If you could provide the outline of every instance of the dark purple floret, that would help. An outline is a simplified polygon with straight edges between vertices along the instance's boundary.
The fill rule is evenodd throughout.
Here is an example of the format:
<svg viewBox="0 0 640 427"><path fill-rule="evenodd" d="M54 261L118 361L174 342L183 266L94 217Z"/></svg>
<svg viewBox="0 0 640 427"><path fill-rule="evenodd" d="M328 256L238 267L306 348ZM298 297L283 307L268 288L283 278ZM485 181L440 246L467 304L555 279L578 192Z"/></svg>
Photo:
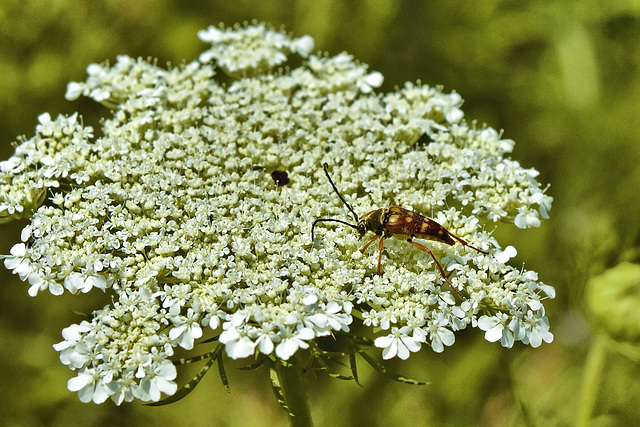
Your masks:
<svg viewBox="0 0 640 427"><path fill-rule="evenodd" d="M290 180L286 171L273 171L271 174L272 178L276 184L278 186L282 186L287 185L290 181Z"/></svg>

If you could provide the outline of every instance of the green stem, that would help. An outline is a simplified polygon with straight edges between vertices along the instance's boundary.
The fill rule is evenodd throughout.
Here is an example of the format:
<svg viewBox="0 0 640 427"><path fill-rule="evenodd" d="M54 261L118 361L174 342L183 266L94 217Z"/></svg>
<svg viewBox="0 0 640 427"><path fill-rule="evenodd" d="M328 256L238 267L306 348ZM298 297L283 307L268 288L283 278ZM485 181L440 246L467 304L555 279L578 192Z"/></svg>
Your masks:
<svg viewBox="0 0 640 427"><path fill-rule="evenodd" d="M275 367L280 381L281 389L290 412L290 420L291 426L298 427L309 427L313 426L305 388L302 379L302 371L295 363L291 365L285 366L277 362Z"/></svg>
<svg viewBox="0 0 640 427"><path fill-rule="evenodd" d="M598 394L599 388L599 383L605 359L607 353L606 348L606 344L601 337L595 337L590 349L585 363L580 410L577 426L581 427L585 427L589 426Z"/></svg>

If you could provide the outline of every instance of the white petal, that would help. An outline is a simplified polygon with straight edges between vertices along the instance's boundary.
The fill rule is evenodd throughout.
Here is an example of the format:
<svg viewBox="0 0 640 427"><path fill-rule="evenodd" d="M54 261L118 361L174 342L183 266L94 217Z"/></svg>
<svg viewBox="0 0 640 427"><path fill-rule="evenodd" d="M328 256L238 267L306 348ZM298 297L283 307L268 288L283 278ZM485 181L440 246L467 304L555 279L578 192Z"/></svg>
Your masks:
<svg viewBox="0 0 640 427"><path fill-rule="evenodd" d="M455 342L455 334L451 331L447 329L443 329L439 331L439 336L445 346L450 346L454 344Z"/></svg>
<svg viewBox="0 0 640 427"><path fill-rule="evenodd" d="M82 94L83 90L83 88L79 83L75 82L71 82L67 85L67 89L65 94L65 98L70 101L75 100Z"/></svg>
<svg viewBox="0 0 640 427"><path fill-rule="evenodd" d="M308 35L304 35L294 41L293 45L296 52L301 56L306 58L310 54L314 47L315 43L314 38Z"/></svg>
<svg viewBox="0 0 640 427"><path fill-rule="evenodd" d="M505 263L509 261L510 259L515 257L517 254L517 250L513 245L512 247L511 245L506 247L503 251L497 252L494 256L497 261L501 263Z"/></svg>
<svg viewBox="0 0 640 427"><path fill-rule="evenodd" d="M276 354L279 358L283 360L287 360L296 352L299 347L297 342L292 339L284 339L276 348Z"/></svg>

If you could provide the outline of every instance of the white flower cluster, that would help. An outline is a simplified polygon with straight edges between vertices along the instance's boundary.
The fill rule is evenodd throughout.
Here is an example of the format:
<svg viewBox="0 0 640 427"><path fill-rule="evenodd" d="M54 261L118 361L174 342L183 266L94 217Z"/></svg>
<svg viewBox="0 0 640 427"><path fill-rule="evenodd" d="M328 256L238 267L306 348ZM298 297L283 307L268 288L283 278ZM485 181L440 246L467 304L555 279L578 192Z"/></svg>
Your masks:
<svg viewBox="0 0 640 427"><path fill-rule="evenodd" d="M296 53L305 58L310 54L314 47L314 41L312 37L307 35L294 39L283 33L267 28L264 23L241 28L238 24L232 29L218 28L211 26L206 30L202 30L198 34L199 39L212 44L211 48L200 55L200 62L205 63L215 61L217 66L224 70L229 75L254 75L263 70L268 70L287 61L289 54Z"/></svg>
<svg viewBox="0 0 640 427"><path fill-rule="evenodd" d="M509 347L517 340L535 347L553 339L541 301L554 295L553 288L540 283L535 273L506 265L516 249L501 250L498 242L482 229L481 221L511 221L520 227L538 226L552 204L536 180L536 173L505 157L514 145L490 128L477 129L463 121L460 95L413 83L386 95L372 94L383 78L344 53L334 57L311 57L287 73L273 69L294 51L306 57L313 43L309 36L297 40L259 25L231 30L209 29L199 35L213 45L198 61L166 71L149 62L122 56L113 67L92 64L87 82L69 84L67 97L88 96L113 107L113 116L103 121L102 136L96 137L76 117L41 117L34 137L18 145L15 155L0 166L0 218L5 221L25 215L32 219L4 263L30 285L29 295L48 290L53 294L87 292L94 288L113 293L114 303L94 312L92 320L63 330L64 341L56 345L63 363L79 373L67 385L85 401L159 400L161 393L174 394L176 370L169 360L177 346L190 350L203 334L217 334L230 358L244 358L259 353L286 360L317 337L346 333L355 317L372 329L384 358L406 358L426 343L439 353L455 342L455 333L469 326L482 328L487 339ZM428 255L401 241L387 238L381 275L374 274L379 256L372 251L358 257L362 243L352 229L325 222L311 241L310 226L318 218L350 219L322 171L324 161L346 199L359 214L396 204L428 215L487 254L457 245L425 242L450 275L450 282L465 298L460 302ZM216 80L216 66L244 75L224 86ZM273 181L273 172L288 174L286 186Z"/></svg>
<svg viewBox="0 0 640 427"><path fill-rule="evenodd" d="M45 113L38 118L40 123L36 127L36 136L30 140L21 142L16 148L15 153L7 160L0 162L0 223L6 223L30 215L32 211L42 204L48 189L58 187L61 182L75 181L79 184L82 180L78 174L86 165L89 141L93 136L93 128L83 127L75 114L61 121L52 121L49 114Z"/></svg>

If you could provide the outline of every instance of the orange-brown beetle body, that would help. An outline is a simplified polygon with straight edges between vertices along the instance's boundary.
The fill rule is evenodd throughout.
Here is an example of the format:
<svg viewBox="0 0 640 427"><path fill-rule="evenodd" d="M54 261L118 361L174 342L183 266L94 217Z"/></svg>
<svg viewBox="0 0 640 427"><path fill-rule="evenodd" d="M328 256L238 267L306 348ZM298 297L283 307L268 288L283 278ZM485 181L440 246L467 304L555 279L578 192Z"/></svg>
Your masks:
<svg viewBox="0 0 640 427"><path fill-rule="evenodd" d="M360 218L342 196L331 179L328 170L328 165L324 162L323 167L329 181L336 193L355 217L356 225L337 219L316 219L312 226L312 241L314 237L314 227L320 222L337 222L355 228L362 237L370 230L376 235L361 249L362 254L374 242L379 239L379 256L377 270L377 274L381 274L381 261L385 238L391 237L409 242L417 248L429 254L436 264L443 278L451 285L442 266L430 249L423 245L412 240L415 238L434 241L453 246L456 242L484 254L488 253L469 244L461 238L451 233L437 222L427 217L393 204L388 208L377 209L365 214Z"/></svg>

